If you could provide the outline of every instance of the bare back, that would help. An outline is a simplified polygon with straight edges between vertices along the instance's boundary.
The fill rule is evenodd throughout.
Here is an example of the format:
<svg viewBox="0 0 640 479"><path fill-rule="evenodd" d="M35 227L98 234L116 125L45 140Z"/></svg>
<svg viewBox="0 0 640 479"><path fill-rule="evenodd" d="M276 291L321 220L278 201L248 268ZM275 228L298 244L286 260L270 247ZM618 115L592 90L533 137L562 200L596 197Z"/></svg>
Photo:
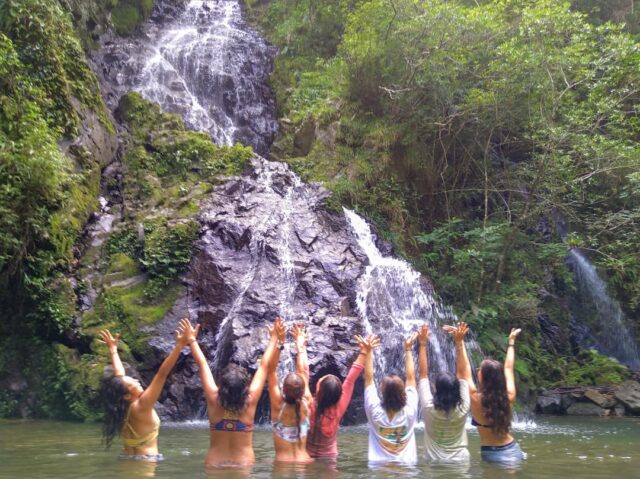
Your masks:
<svg viewBox="0 0 640 479"><path fill-rule="evenodd" d="M250 465L256 462L253 447L253 431L215 430L210 427L210 446L205 459L205 467L237 466ZM213 402L208 401L208 417L211 426L218 424L224 420L236 420L247 426L253 425L257 402L251 400L249 395L246 408L238 414L230 413L222 408L217 401Z"/></svg>
<svg viewBox="0 0 640 479"><path fill-rule="evenodd" d="M307 424L297 431L301 437L285 439L281 436L282 432L295 427L296 425L296 418L294 406L287 404L281 399L271 401L271 411L274 445L276 454L275 458L276 462L297 463L308 463L313 462L313 459L308 453L306 448L309 418L309 407L301 407L301 425Z"/></svg>
<svg viewBox="0 0 640 479"><path fill-rule="evenodd" d="M491 420L484 416L481 403L482 399L482 394L476 390L470 396L472 418L477 424L477 429L479 433L481 441L481 445L486 446L502 446L511 443L514 439L510 433L499 435L493 431Z"/></svg>

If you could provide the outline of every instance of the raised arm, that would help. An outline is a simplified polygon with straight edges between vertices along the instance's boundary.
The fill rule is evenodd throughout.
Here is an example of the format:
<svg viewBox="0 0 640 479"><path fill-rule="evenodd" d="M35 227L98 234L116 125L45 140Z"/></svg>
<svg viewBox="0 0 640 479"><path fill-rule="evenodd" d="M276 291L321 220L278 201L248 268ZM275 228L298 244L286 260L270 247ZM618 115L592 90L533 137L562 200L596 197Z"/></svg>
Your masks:
<svg viewBox="0 0 640 479"><path fill-rule="evenodd" d="M277 337L277 346L268 365L267 376L268 390L272 414L272 418L276 416L278 410L279 412L282 402L282 395L279 383L279 379L277 373L277 366L279 362L281 350L283 349L286 337L286 329L284 326L284 322L280 324L277 319L274 327Z"/></svg>
<svg viewBox="0 0 640 479"><path fill-rule="evenodd" d="M114 338L108 330L102 330L98 333L99 335L99 341L107 345L110 357L114 371L114 376L125 376L125 370L123 365L119 357L118 351L118 347L120 335L118 333Z"/></svg>
<svg viewBox="0 0 640 479"><path fill-rule="evenodd" d="M426 323L421 326L418 334L419 350L419 378L421 379L428 378L429 371L428 364L428 347L429 329Z"/></svg>
<svg viewBox="0 0 640 479"><path fill-rule="evenodd" d="M404 340L405 358L406 374L406 378L405 387L416 387L416 383L415 368L412 351L412 348L417 338L417 333L412 333L408 338Z"/></svg>
<svg viewBox="0 0 640 479"><path fill-rule="evenodd" d="M189 322L189 324L186 333L192 356L198 367L199 372L205 397L208 403L213 403L217 400L218 388L213 377L209 364L196 339L200 329L199 323L194 329Z"/></svg>
<svg viewBox="0 0 640 479"><path fill-rule="evenodd" d="M380 343L379 337L372 335L365 339L360 336L356 336L356 339L359 344L367 350L364 362L365 366L365 374L364 379L365 385L365 389L369 386L373 384L374 379L373 358L373 351ZM367 345L368 346L363 346L363 343Z"/></svg>
<svg viewBox="0 0 640 479"><path fill-rule="evenodd" d="M296 346L297 353L296 362L296 367L297 373L301 375L305 382L305 397L309 402L312 398L312 396L309 385L309 368L307 350L308 336L305 327L303 323L296 323L292 329L291 333L294 339Z"/></svg>
<svg viewBox="0 0 640 479"><path fill-rule="evenodd" d="M184 318L180 320L178 328L175 333L176 335L176 343L173 349L163 362L157 372L148 388L142 394L138 400L138 407L145 409L152 409L159 397L166 381L176 362L182 350L188 343L191 339L187 332L191 329L191 325L188 319Z"/></svg>
<svg viewBox="0 0 640 479"><path fill-rule="evenodd" d="M506 383L507 393L510 402L514 402L516 398L515 373L514 369L515 357L515 342L516 338L522 330L513 328L510 333L508 340L508 346L505 360L504 369Z"/></svg>
<svg viewBox="0 0 640 479"><path fill-rule="evenodd" d="M448 325L443 327L445 331L452 335L455 343L456 353L456 373L458 378L466 381L469 387L470 393L475 393L477 390L474 382L470 363L468 358L464 341L465 334L470 330L465 322L460 322L457 327Z"/></svg>
<svg viewBox="0 0 640 479"><path fill-rule="evenodd" d="M251 382L249 390L251 404L256 406L262 392L270 364L275 359L276 365L279 358L280 348L277 349L278 335L283 335L282 330L286 335L286 329L284 325L284 321L278 317L273 326L268 326L269 342L263 356L259 366ZM274 357L277 351L277 357Z"/></svg>
<svg viewBox="0 0 640 479"><path fill-rule="evenodd" d="M364 369L365 360L369 349L371 349L371 345L367 341L360 342L356 336L356 342L358 342L360 348L360 352L349 370L347 376L342 384L342 392L339 400L337 404L337 414L340 419L344 415L352 397L356 381Z"/></svg>

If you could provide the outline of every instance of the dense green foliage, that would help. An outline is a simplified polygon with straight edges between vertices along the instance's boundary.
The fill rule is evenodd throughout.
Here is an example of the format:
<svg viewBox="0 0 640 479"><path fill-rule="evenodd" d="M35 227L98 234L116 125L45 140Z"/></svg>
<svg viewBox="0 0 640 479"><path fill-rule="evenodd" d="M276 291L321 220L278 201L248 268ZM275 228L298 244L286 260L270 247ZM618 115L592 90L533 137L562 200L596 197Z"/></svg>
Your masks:
<svg viewBox="0 0 640 479"><path fill-rule="evenodd" d="M162 114L159 108L134 94L126 97L119 111L132 133L123 164L128 177L122 186L126 204L126 220L107 243L96 246L83 244L81 234L92 212L97 211L103 161L76 139L80 131L103 126L107 133L115 133L100 95L98 84L86 61L78 36L88 32L89 25L72 25L68 9L78 18L97 16L126 3L140 7L141 19L149 15L153 2L100 2L12 0L0 3L0 391L0 416L24 415L79 419L97 418L97 393L103 365L94 335L98 328L111 327L124 333L125 358L132 362L145 357L148 328L164 317L181 291L177 277L187 266L200 225L194 220L201 201L220 175L241 173L254 153L241 145L218 149L205 134L186 131L178 116ZM99 294L94 308L83 314L79 309L79 294L93 287ZM84 283L84 277L96 272L104 283Z"/></svg>
<svg viewBox="0 0 640 479"><path fill-rule="evenodd" d="M285 127L273 153L288 160L306 178L324 181L340 201L368 215L408 258L429 275L448 302L473 325L486 351L501 354L503 333L515 323L525 327L520 378L535 385L564 380L571 374L568 362L574 352L565 334L551 352L542 348L538 316L544 315L566 332L570 313L566 298L571 295L572 281L563 264L567 246L585 246L608 280L611 291L625 305L629 317L639 324L638 292L640 288L640 241L636 232L640 218L639 150L640 43L631 33L635 28L603 21L620 12L625 14L615 20L634 19L632 10L598 10L597 2L529 1L345 0L299 1L279 0L265 2L245 1L249 13L280 49L272 79ZM300 146L307 123L318 125L320 132L307 152ZM555 227L559 218L565 219L574 233L567 238ZM553 379L546 372L554 365L560 365Z"/></svg>

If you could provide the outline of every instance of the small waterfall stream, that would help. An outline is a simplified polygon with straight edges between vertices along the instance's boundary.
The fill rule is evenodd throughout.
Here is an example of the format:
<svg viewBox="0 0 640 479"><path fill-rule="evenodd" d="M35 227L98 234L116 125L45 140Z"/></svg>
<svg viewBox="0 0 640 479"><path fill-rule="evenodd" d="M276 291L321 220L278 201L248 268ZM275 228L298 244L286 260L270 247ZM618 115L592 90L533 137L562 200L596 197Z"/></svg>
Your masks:
<svg viewBox="0 0 640 479"><path fill-rule="evenodd" d="M358 282L357 300L358 310L368 332L377 334L382 338L381 353L376 355L378 372L402 374L404 370L404 355L402 343L403 338L416 331L423 322L428 322L430 330L429 353L430 372L455 371L455 356L452 342L442 330L442 323L451 324L457 321L455 315L438 301L431 285L404 260L383 255L377 247L370 227L364 219L351 210L345 209L344 211L359 244L368 256L369 264ZM467 345L473 352L480 349L472 339Z"/></svg>
<svg viewBox="0 0 640 479"><path fill-rule="evenodd" d="M626 325L624 314L619 303L608 294L605 282L600 278L594 265L578 250L574 248L569 251L569 262L573 267L581 310L584 314L595 316L596 324L590 332L596 341L597 348L603 353L617 359L622 363L634 369L640 369L640 356L637 344Z"/></svg>

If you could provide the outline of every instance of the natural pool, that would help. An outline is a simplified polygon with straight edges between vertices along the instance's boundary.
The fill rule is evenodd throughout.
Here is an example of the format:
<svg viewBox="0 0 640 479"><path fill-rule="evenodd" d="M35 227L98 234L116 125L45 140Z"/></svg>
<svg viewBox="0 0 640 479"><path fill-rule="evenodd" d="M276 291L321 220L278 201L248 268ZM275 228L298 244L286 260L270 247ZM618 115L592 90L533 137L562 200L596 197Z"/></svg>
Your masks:
<svg viewBox="0 0 640 479"><path fill-rule="evenodd" d="M257 463L248 474L226 471L206 472L202 465L208 442L208 431L204 422L163 425L159 443L166 460L157 465L117 460L118 446L107 451L100 445L100 426L96 424L81 424L41 421L0 421L0 478L130 478L139 477L174 478L178 477L195 478L223 477L332 478L425 477L442 479L449 478L561 478L574 477L583 479L612 477L622 479L640 477L640 419L539 417L534 422L516 424L514 434L530 457L518 471L505 471L481 463L479 459L479 437L473 428L469 435L472 464L465 470L421 464L414 468L369 468L366 461L367 439L365 427L344 428L339 436L340 456L337 471L320 464L299 468L279 468L273 465L271 436L267 429L257 430L254 437ZM422 431L418 431L418 445L422 444Z"/></svg>

